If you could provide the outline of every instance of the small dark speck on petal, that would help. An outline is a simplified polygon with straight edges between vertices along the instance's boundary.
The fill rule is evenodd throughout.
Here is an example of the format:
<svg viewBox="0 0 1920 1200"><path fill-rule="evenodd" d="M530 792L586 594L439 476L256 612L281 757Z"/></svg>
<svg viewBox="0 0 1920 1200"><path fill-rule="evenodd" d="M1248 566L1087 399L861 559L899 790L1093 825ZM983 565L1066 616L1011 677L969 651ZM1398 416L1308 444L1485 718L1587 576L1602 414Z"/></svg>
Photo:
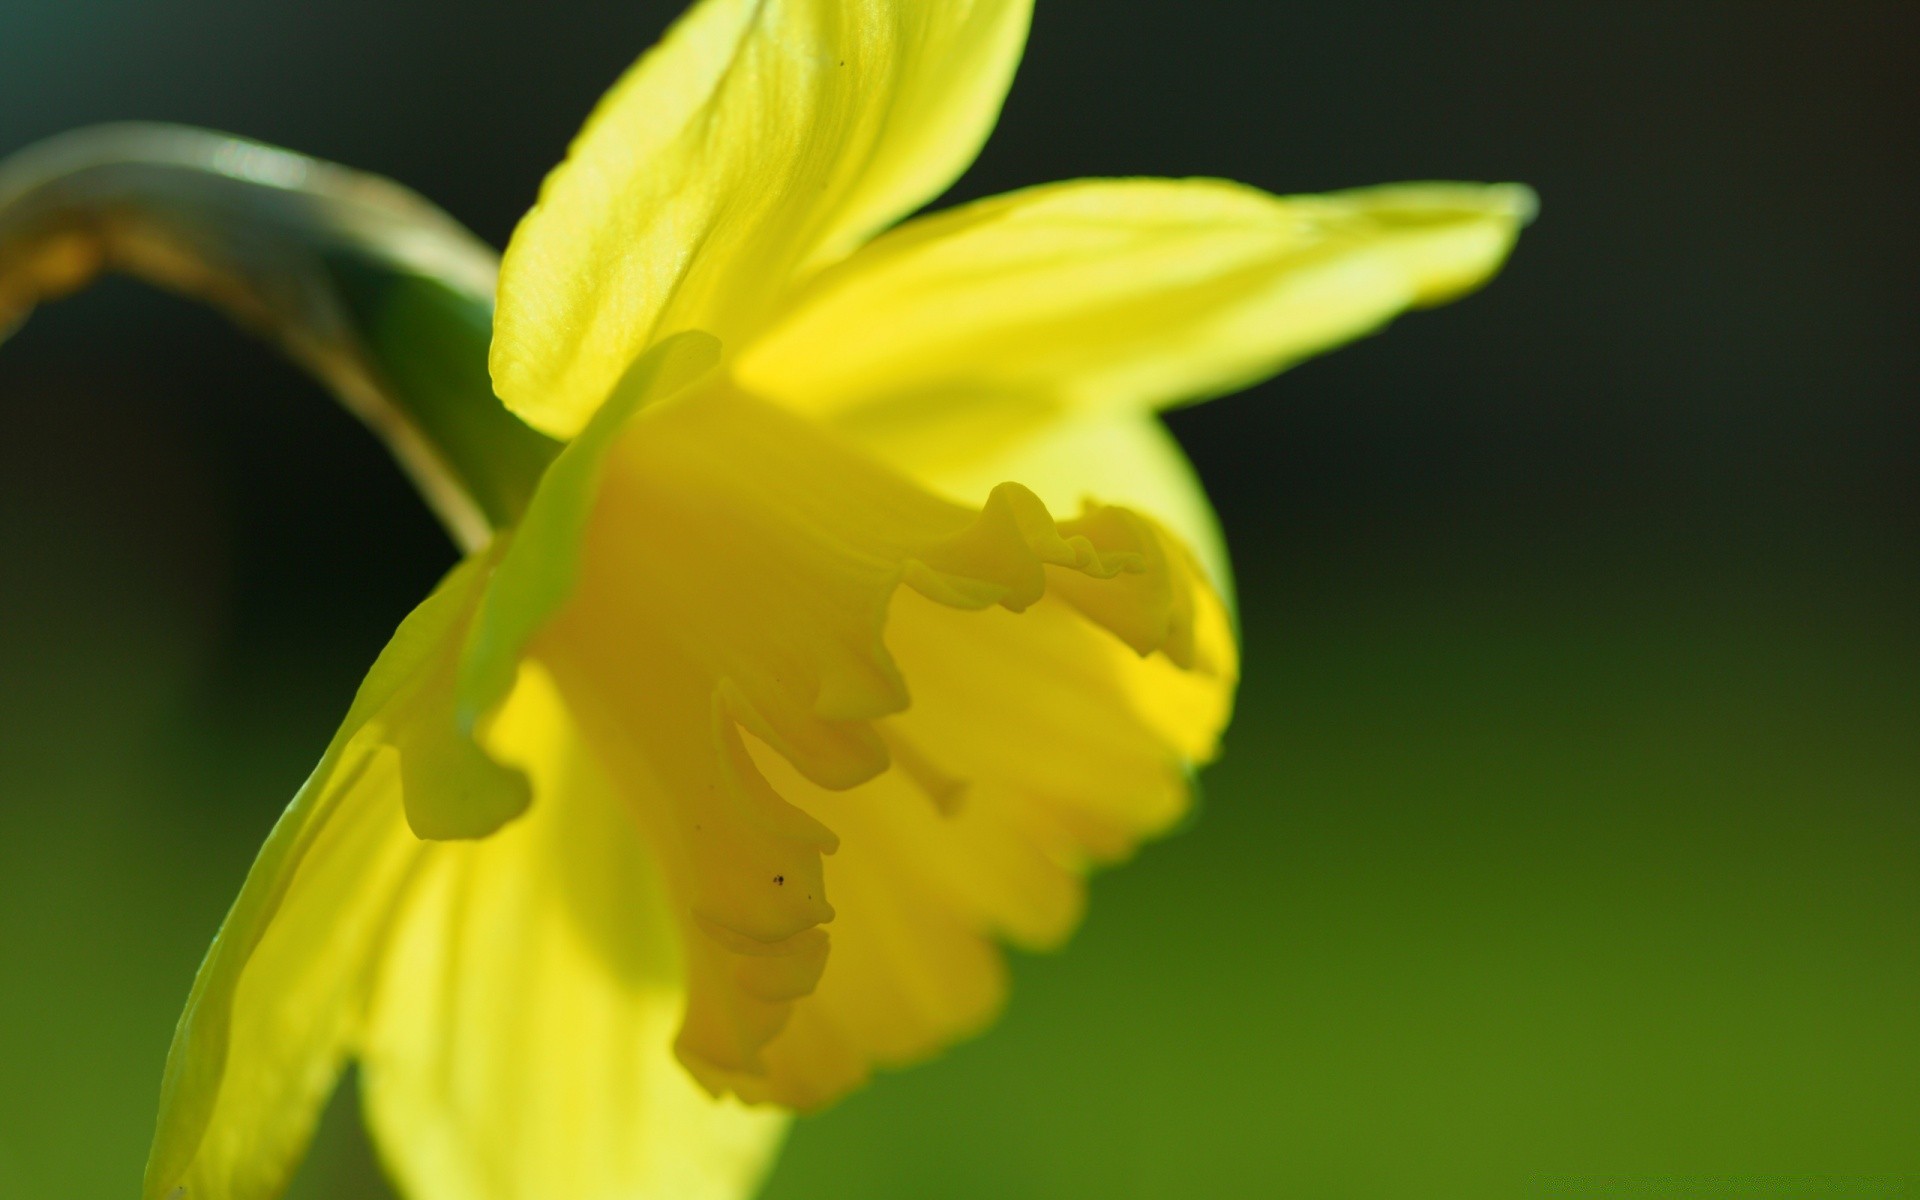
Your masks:
<svg viewBox="0 0 1920 1200"><path fill-rule="evenodd" d="M781 875L777 875L773 878L773 882L778 886L784 886L785 878L783 874Z"/></svg>

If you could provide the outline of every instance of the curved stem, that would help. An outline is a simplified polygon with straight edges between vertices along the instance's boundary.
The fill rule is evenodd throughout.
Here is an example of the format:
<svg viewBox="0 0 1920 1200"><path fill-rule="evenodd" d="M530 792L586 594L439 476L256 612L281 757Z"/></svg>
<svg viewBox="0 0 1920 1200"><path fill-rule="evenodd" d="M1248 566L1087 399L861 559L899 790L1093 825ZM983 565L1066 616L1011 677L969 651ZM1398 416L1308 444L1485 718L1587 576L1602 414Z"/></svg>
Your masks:
<svg viewBox="0 0 1920 1200"><path fill-rule="evenodd" d="M492 394L486 364L498 255L438 208L393 182L242 139L176 125L128 124L86 128L31 146L0 163L0 339L40 302L78 290L106 269L118 270L210 304L271 339L324 384L386 443L455 539L469 550L518 518L558 444L519 421Z"/></svg>

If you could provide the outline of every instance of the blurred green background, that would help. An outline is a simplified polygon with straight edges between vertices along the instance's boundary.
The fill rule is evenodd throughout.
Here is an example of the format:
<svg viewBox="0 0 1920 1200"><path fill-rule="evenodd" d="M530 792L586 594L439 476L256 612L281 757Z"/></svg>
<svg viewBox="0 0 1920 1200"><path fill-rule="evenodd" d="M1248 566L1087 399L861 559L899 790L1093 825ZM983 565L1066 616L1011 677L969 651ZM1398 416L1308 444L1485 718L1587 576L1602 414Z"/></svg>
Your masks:
<svg viewBox="0 0 1920 1200"><path fill-rule="evenodd" d="M1218 501L1241 572L1248 672L1240 713L1193 828L1097 881L1089 923L1065 955L1019 962L1014 1005L995 1032L801 1124L768 1192L771 1199L1482 1195L1910 1195L1920 1165L1920 228L1915 147L1920 7L1909 3L1447 3L1046 0L1000 132L955 199L1075 174L1224 174L1286 192L1422 177L1523 179L1541 190L1545 213L1493 288L1242 395L1172 417ZM40 312L0 357L0 1197L122 1197L135 1193L169 1034L196 963L268 826L313 763L372 654L453 553L378 446L299 375L209 314L121 282ZM500 243L596 95L671 17L672 4L189 0L0 1L0 153L75 124L137 116L222 127L396 176ZM347 1098L334 1106L296 1195L308 1200L386 1196Z"/></svg>

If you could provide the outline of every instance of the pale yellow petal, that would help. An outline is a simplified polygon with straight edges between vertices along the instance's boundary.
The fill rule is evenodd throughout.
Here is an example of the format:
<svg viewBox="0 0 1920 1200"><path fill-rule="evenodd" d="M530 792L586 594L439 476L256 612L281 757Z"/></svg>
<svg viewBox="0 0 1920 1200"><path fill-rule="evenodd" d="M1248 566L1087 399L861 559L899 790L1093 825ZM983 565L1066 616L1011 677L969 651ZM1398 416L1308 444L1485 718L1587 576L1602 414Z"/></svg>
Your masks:
<svg viewBox="0 0 1920 1200"><path fill-rule="evenodd" d="M832 1081L771 1076L762 1052L830 961L828 926L837 914L822 867L841 840L767 776L755 754L775 754L787 775L827 792L859 787L896 765L936 790L946 746L902 740L889 717L921 704L920 682L903 672L882 635L897 592L964 620L1033 612L1036 628L1100 647L1099 675L1120 714L1136 710L1135 685L1177 711L1183 737L1155 743L1156 762L1207 754L1231 689L1232 637L1189 555L1157 527L1125 510L1091 504L1078 517L1059 521L1023 486L1003 483L975 510L933 496L816 425L715 382L639 411L598 467L599 492L582 541L574 594L529 648L553 673L588 742L661 858L666 888L682 924L689 995L679 1054L709 1088L788 1104L833 1092ZM1141 812L1135 799L1083 813L1071 797L1057 807L1089 852L1117 852L1133 834L1171 820L1179 805L1166 797ZM990 995L999 962L983 947L968 987ZM1107 660L1156 664L1136 679ZM1144 718L1107 731L1125 743ZM1167 679L1210 678L1194 693ZM998 703L971 692L965 703Z"/></svg>
<svg viewBox="0 0 1920 1200"><path fill-rule="evenodd" d="M195 981L170 1052L144 1192L148 1200L267 1200L278 1195L294 1169L358 1030L370 971L423 848L407 823L401 788L422 748L444 761L429 725L451 730L451 690L422 686L463 635L485 569L476 558L461 566L403 623L363 684L342 728L264 846ZM517 776L490 765L466 776L493 774L511 790Z"/></svg>
<svg viewBox="0 0 1920 1200"><path fill-rule="evenodd" d="M536 428L565 437L579 430L631 361L660 336L702 329L732 345L798 278L850 251L867 236L938 194L970 163L994 122L1024 42L1031 0L702 0L604 98L514 234L503 261L491 364L497 392Z"/></svg>
<svg viewBox="0 0 1920 1200"><path fill-rule="evenodd" d="M833 418L849 428L919 426L923 444L979 444L1014 438L1064 414L1147 410L1231 391L1374 329L1404 309L1444 302L1485 281L1500 266L1532 207L1531 193L1512 185L1418 184L1286 198L1220 180L1131 180L1060 183L998 197L911 221L818 276L756 343L742 351L737 371L745 386L810 414Z"/></svg>
<svg viewBox="0 0 1920 1200"><path fill-rule="evenodd" d="M540 799L528 816L485 841L433 845L384 959L361 1058L367 1109L384 1160L412 1200L638 1200L731 1200L751 1195L782 1139L785 1114L714 1099L696 1084L671 1051L685 1002L678 928L669 911L653 857L630 812L611 795L545 680L531 668L488 735L491 750L529 771Z"/></svg>
<svg viewBox="0 0 1920 1200"><path fill-rule="evenodd" d="M175 1194L217 1200L268 1200L279 1195L299 1162L319 1113L343 1065L357 1022L372 956L421 845L406 828L394 757L361 744L337 760L341 778L287 818L301 828L269 843L254 871L262 881L246 890L211 953L175 1041L145 1193L149 1200L170 1200ZM277 883L278 897L260 894Z"/></svg>

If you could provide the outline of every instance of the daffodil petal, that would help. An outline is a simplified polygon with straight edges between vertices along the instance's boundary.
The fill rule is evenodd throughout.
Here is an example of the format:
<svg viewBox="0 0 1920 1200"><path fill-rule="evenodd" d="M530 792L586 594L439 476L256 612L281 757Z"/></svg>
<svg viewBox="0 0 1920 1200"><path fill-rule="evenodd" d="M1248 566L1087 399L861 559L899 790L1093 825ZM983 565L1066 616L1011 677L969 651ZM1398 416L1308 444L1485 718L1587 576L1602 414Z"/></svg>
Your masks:
<svg viewBox="0 0 1920 1200"><path fill-rule="evenodd" d="M654 846L683 930L689 1004L678 1041L681 1058L711 1090L792 1105L834 1091L829 1080L774 1079L763 1053L831 962L829 923L836 919L822 863L839 846L838 832L801 807L761 766L770 753L788 777L827 793L865 785L894 765L936 793L948 747L895 734L912 726L923 686L899 668L884 630L897 593L964 620L1033 611L1037 626L1101 648L1097 677L1121 715L1137 703L1162 705L1203 730L1174 745L1157 734L1149 754L1159 763L1205 756L1231 690L1233 636L1191 556L1157 526L1127 511L1095 504L1059 521L1023 486L1003 483L975 510L933 496L815 424L714 381L638 411L597 467L598 489L574 570L575 591L528 648L554 676L590 747ZM1125 843L1106 807L1072 820L1107 851ZM1140 828L1171 820L1179 805L1163 797ZM1135 683L1113 662L1156 663ZM998 963L985 949L976 958L991 977ZM1196 692L1168 681L1206 677Z"/></svg>
<svg viewBox="0 0 1920 1200"><path fill-rule="evenodd" d="M367 1112L385 1161L414 1200L627 1200L648 1195L690 1200L734 1200L751 1195L783 1137L785 1113L714 1099L697 1085L671 1051L685 1003L678 929L634 815L617 801L581 744L549 683L533 667L492 726L489 747L530 774L541 799L526 819L484 841L431 846L387 949L370 1009L361 1062Z"/></svg>
<svg viewBox="0 0 1920 1200"><path fill-rule="evenodd" d="M420 726L444 721L451 737L451 701L420 685L461 638L485 569L484 559L470 558L401 624L366 679L343 724L314 772L274 829L199 971L169 1054L158 1125L143 1190L147 1200L270 1200L284 1188L356 1035L370 972L400 896L421 856L422 843L409 828L402 793L407 758L435 742ZM500 767L489 767L506 780L518 777Z"/></svg>
<svg viewBox="0 0 1920 1200"><path fill-rule="evenodd" d="M814 278L763 336L742 351L736 371L745 386L806 413L834 419L851 430L919 427L918 441L942 453L1016 438L1066 414L1149 409L1229 392L1374 329L1405 309L1444 302L1486 281L1501 264L1533 206L1532 194L1516 185L1410 184L1317 196L1279 197L1223 180L1133 180L1064 182L997 197L911 221Z"/></svg>
<svg viewBox="0 0 1920 1200"><path fill-rule="evenodd" d="M937 195L970 163L994 123L1024 43L1032 0L700 0L606 95L516 231L503 260L491 364L497 392L534 427L562 437L578 432L632 360L663 335L700 328L732 345L799 277L849 252L867 236Z"/></svg>

